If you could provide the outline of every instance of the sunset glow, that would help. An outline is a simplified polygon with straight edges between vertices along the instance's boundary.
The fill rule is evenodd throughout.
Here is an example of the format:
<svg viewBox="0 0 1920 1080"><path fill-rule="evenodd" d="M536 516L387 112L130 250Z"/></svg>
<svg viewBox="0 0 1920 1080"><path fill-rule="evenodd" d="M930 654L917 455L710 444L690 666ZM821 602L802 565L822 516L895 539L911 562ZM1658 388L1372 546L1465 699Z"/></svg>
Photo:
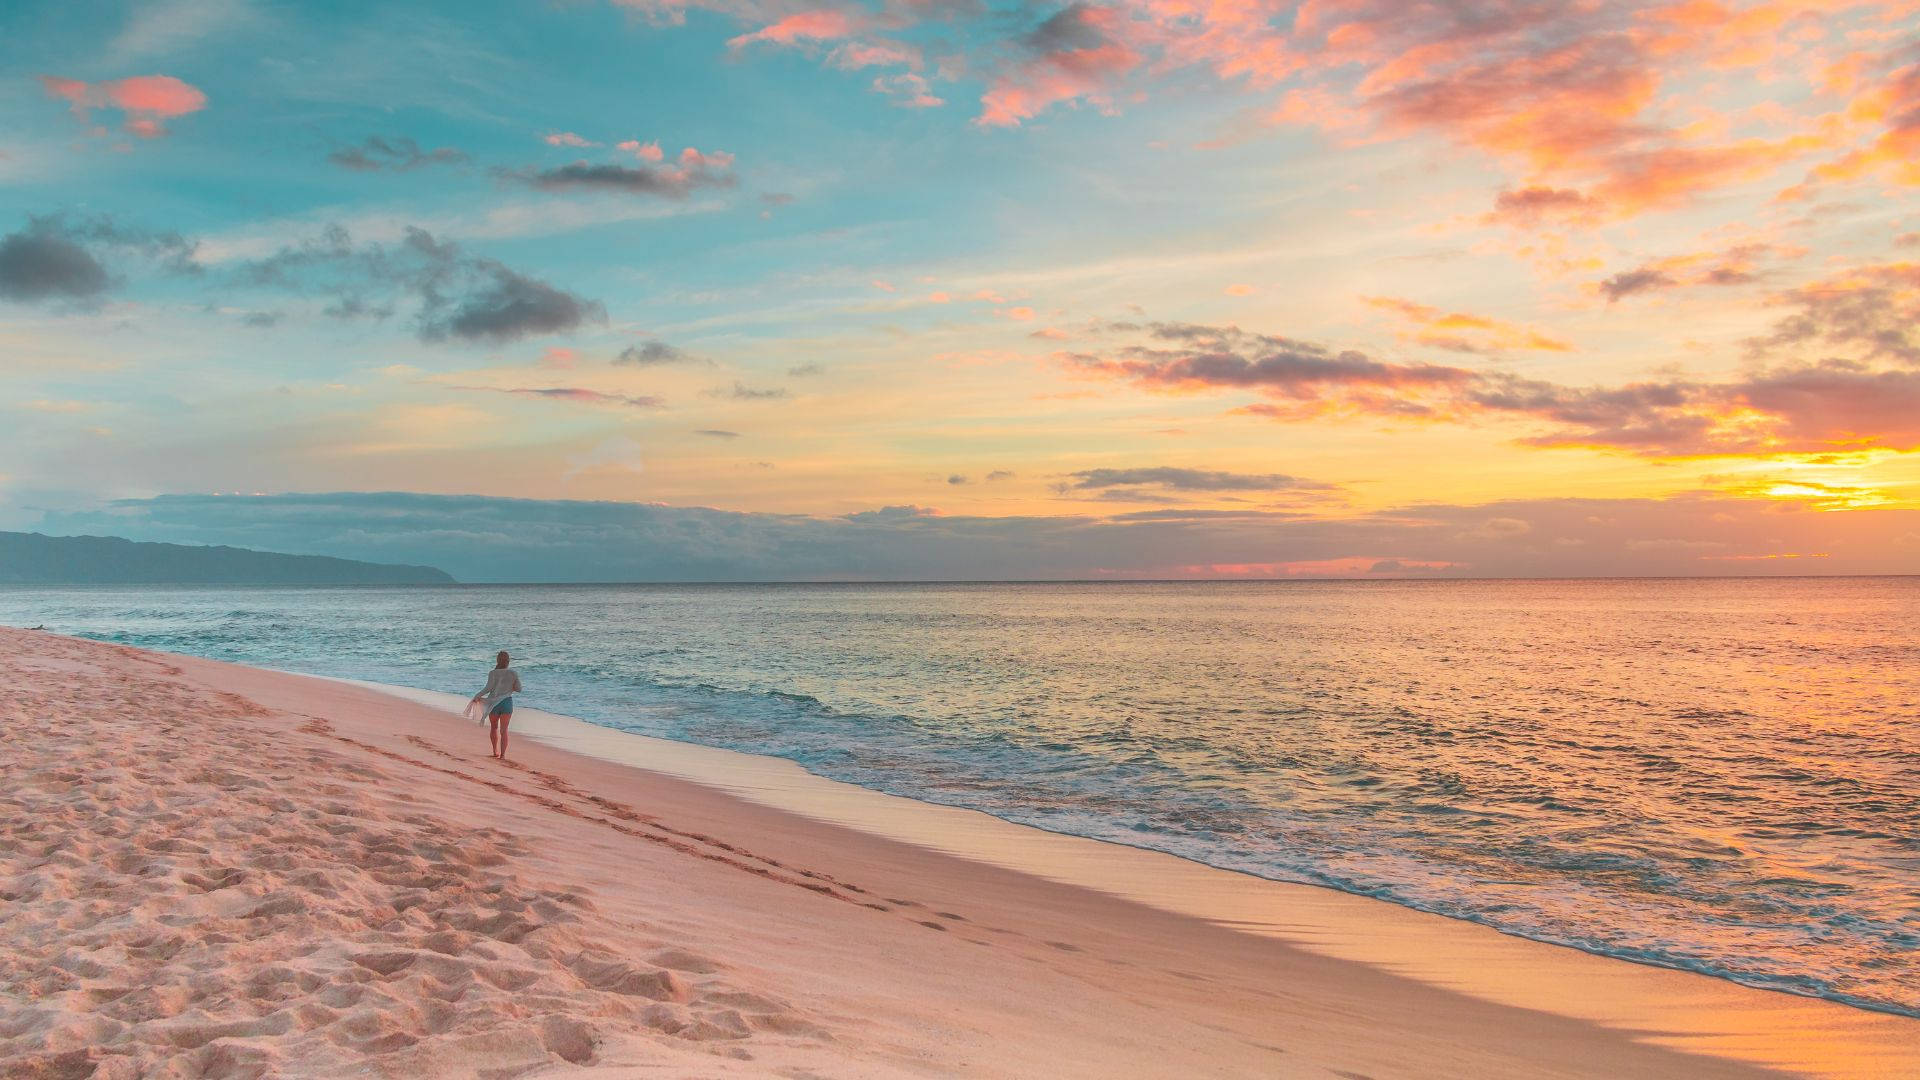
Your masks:
<svg viewBox="0 0 1920 1080"><path fill-rule="evenodd" d="M0 526L228 543L282 520L273 496L190 526L153 499L225 491L449 494L720 509L769 539L795 517L885 531L901 549L991 530L1001 543L987 576L1213 576L1717 573L1815 551L1830 572L1920 571L1920 9L1894 0L1703 0L1605 5L1129 2L1048 7L715 0L303 10L235 3L131 5L117 15L31 3L0 17L8 140L0 148L0 336L9 438L0 449ZM1038 555L1066 523L1108 537L1078 561ZM376 553L384 540L305 532L324 554ZM753 573L826 573L772 560ZM898 574L946 577L937 559Z"/></svg>

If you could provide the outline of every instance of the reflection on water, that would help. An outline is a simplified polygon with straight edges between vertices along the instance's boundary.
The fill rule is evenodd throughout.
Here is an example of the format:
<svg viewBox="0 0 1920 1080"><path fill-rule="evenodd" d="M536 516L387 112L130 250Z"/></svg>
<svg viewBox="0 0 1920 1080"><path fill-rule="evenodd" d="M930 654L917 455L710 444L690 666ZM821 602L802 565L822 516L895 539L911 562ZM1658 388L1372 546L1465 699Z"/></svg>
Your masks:
<svg viewBox="0 0 1920 1080"><path fill-rule="evenodd" d="M1121 841L1267 877L1325 884L1582 948L1920 1015L1920 804L1920 579L1713 581L834 586L480 587L413 589L22 589L0 594L0 620L255 664L447 690L471 690L496 647L513 648L532 703L632 731L786 757L826 776L1075 834Z"/></svg>

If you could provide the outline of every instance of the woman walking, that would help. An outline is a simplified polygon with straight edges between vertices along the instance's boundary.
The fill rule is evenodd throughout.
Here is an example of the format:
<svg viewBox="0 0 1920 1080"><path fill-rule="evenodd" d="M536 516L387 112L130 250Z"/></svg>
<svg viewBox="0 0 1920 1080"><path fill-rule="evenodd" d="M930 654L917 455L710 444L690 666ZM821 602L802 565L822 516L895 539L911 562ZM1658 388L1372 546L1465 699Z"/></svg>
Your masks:
<svg viewBox="0 0 1920 1080"><path fill-rule="evenodd" d="M520 678L515 670L509 666L510 658L508 651L502 650L497 655L495 668L489 673L484 689L474 697L473 703L485 709L489 727L489 737L493 757L505 760L508 743L508 731L513 710L512 695L522 689Z"/></svg>

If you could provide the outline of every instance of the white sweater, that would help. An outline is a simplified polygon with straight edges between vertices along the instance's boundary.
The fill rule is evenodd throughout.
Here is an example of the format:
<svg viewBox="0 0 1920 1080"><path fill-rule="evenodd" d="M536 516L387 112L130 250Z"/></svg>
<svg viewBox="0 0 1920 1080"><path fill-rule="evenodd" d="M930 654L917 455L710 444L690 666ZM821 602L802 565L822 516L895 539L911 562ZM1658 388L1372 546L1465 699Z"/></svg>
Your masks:
<svg viewBox="0 0 1920 1080"><path fill-rule="evenodd" d="M496 703L510 694L521 691L521 683L517 672L511 667L496 667L489 673L486 685L480 696L490 704Z"/></svg>

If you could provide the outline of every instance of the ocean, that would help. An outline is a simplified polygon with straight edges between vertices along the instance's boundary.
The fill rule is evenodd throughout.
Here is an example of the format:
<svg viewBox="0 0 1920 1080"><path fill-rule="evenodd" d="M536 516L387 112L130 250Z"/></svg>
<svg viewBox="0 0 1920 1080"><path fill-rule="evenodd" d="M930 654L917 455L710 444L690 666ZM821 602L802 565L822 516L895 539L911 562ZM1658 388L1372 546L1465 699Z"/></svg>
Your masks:
<svg viewBox="0 0 1920 1080"><path fill-rule="evenodd" d="M1686 580L835 585L287 587L29 587L0 590L0 622L273 668L461 693L477 691L497 649L512 650L529 705L628 731L790 759L826 777L1066 833L1164 851L1216 867L1362 894L1585 950L1920 1017L1920 578Z"/></svg>

